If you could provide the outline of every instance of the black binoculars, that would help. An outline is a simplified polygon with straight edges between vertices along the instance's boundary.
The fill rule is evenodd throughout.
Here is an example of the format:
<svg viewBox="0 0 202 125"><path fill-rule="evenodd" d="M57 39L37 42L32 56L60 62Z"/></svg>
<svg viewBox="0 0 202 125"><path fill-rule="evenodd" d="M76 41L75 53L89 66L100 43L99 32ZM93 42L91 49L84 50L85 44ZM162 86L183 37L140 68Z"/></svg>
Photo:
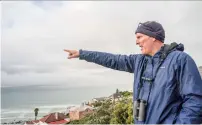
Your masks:
<svg viewBox="0 0 202 125"><path fill-rule="evenodd" d="M145 119L146 114L146 110L147 102L144 100L138 99L134 101L134 105L133 109L134 117L136 120L141 121L143 122Z"/></svg>

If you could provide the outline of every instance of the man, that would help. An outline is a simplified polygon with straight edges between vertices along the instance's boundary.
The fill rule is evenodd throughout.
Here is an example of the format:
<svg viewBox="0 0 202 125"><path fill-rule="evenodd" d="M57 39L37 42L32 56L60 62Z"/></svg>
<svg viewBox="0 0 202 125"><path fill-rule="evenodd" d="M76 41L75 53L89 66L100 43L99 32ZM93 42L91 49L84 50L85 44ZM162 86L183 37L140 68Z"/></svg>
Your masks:
<svg viewBox="0 0 202 125"><path fill-rule="evenodd" d="M89 62L93 62L100 65L117 70L129 72L134 74L134 84L133 88L134 94L134 116L136 124L185 124L183 123L195 124L202 123L202 81L197 67L193 59L187 54L183 52L184 48L182 44L173 43L169 45L164 44L165 34L164 30L161 24L157 22L153 21L148 21L144 23L140 23L135 33L136 35L136 43L141 49L142 54L126 55L118 55L102 52L82 50L64 50L69 53L69 59L79 57L80 60L85 60Z"/></svg>

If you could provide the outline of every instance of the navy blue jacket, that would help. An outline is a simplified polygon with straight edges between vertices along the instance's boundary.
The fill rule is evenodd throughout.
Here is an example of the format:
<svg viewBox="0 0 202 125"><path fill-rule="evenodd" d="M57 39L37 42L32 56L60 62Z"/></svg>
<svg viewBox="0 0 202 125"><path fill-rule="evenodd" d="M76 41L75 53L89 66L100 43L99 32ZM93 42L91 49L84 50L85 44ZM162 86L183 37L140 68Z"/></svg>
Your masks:
<svg viewBox="0 0 202 125"><path fill-rule="evenodd" d="M127 55L118 55L102 52L93 51L79 50L80 54L79 60L84 60L98 64L103 66L117 70L124 71L131 73L134 73L134 86L133 84L134 97L133 95L134 100L138 98L142 99L147 100L146 118L144 122L142 122L135 120L135 124L183 124L187 123L192 124L197 124L202 123L202 81L197 67L193 59L187 54L183 51L184 49L182 44L179 44L169 53L160 66L159 65L161 62L162 51L163 46L154 56L146 56L141 54ZM151 85L148 81L143 81L141 85L140 80L142 76L149 78L155 78ZM146 67L141 76L141 71L146 63ZM142 85L140 90L139 97L137 97L138 89ZM159 66L159 70L157 70Z"/></svg>

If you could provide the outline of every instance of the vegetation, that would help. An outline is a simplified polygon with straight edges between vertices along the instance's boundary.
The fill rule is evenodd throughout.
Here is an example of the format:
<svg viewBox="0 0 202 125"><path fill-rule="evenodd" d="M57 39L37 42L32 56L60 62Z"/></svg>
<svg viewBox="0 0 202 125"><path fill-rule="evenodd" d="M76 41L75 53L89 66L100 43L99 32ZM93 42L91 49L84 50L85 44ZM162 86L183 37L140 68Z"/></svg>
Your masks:
<svg viewBox="0 0 202 125"><path fill-rule="evenodd" d="M122 94L122 98L121 100L114 103L113 102L109 100L105 100L104 102L97 102L93 104L96 109L95 112L87 115L83 118L79 120L71 121L70 124L132 124L134 123L132 105L132 98L130 98L132 95L132 93L127 91L123 91L125 92L120 92L121 96ZM119 92L117 88L116 94L118 92Z"/></svg>
<svg viewBox="0 0 202 125"><path fill-rule="evenodd" d="M124 97L127 97L132 96L132 92L124 91L119 93Z"/></svg>
<svg viewBox="0 0 202 125"><path fill-rule="evenodd" d="M37 108L34 109L35 115L35 121L37 118L39 109Z"/></svg>

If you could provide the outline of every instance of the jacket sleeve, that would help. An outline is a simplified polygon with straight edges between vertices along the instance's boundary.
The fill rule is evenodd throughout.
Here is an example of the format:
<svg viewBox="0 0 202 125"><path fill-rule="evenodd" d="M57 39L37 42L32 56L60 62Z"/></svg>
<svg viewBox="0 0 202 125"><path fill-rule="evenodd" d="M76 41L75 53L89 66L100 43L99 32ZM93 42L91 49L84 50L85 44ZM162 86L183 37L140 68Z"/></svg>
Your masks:
<svg viewBox="0 0 202 125"><path fill-rule="evenodd" d="M201 124L202 122L202 82L200 74L198 69L194 61L191 57L187 55L185 59L181 61L179 71L178 77L180 93L182 98L183 102L181 106L181 109L178 116L177 115L176 124Z"/></svg>
<svg viewBox="0 0 202 125"><path fill-rule="evenodd" d="M118 55L102 52L93 51L81 50L80 48L79 52L80 54L79 59L82 60L86 60L86 61L95 63L103 66L106 67L117 70L124 71L132 73L134 72L134 68L136 60L138 56L139 55L128 55L130 56L124 55L120 55L116 54Z"/></svg>

